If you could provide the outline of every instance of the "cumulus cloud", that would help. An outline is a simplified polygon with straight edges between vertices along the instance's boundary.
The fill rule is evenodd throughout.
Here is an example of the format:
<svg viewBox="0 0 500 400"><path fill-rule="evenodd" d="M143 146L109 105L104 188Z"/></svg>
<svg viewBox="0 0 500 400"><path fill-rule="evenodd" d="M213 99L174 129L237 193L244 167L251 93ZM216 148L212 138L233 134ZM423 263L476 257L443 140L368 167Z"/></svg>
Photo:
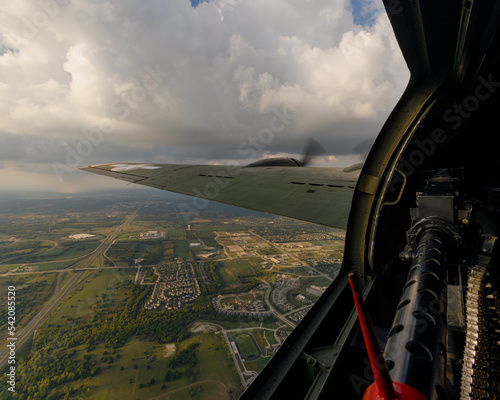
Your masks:
<svg viewBox="0 0 500 400"><path fill-rule="evenodd" d="M297 155L309 137L314 137L326 147L333 164L359 161L356 145L376 135L405 87L408 73L387 19L377 2L368 2L363 9L359 2L314 0L213 0L193 5L187 0L140 2L129 0L99 2L95 0L21 0L4 6L0 19L0 111L3 117L0 123L1 161L8 160L10 167L0 170L3 182L19 181L24 174L27 182L40 175L54 175L54 162L72 168L77 161L86 164L119 161L139 161L189 163L247 162L247 156L241 152L241 144L268 126L276 112L294 115L284 128L278 131L257 156ZM37 180L58 191L73 189L77 174L67 170L62 181L52 176ZM71 150L80 157L70 157Z"/></svg>

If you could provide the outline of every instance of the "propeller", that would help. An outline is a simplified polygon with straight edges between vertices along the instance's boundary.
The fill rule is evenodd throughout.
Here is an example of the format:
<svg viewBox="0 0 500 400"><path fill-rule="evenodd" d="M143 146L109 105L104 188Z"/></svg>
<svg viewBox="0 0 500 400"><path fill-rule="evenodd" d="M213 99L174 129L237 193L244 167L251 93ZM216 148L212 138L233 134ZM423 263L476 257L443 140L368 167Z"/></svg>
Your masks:
<svg viewBox="0 0 500 400"><path fill-rule="evenodd" d="M319 157L326 157L327 151L324 146L314 139L310 138L307 143L302 152L303 156L300 162L304 167L311 163L315 159Z"/></svg>
<svg viewBox="0 0 500 400"><path fill-rule="evenodd" d="M366 159L375 141L375 138L370 138L363 141L358 144L352 149L352 153L355 154L359 155L364 159Z"/></svg>
<svg viewBox="0 0 500 400"><path fill-rule="evenodd" d="M265 159L254 162L244 166L244 168L261 167L270 167L274 166L287 167L304 167L311 163L312 160L319 157L326 157L327 151L320 143L315 140L311 138L307 143L302 152L303 155L300 161L293 158L284 157L272 158Z"/></svg>

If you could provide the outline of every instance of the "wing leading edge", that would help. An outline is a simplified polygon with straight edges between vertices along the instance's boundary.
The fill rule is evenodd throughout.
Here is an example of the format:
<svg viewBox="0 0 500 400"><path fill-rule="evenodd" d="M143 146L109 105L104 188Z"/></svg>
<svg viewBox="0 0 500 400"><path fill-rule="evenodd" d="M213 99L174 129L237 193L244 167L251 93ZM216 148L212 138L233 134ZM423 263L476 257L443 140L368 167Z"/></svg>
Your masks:
<svg viewBox="0 0 500 400"><path fill-rule="evenodd" d="M283 167L278 166L249 168L232 166L122 163L115 163L83 167L79 169L126 181L195 197L192 203L179 207L189 217L194 216L206 206L208 200L242 207L258 211L275 214L333 227L346 229L353 194L360 171L347 168Z"/></svg>

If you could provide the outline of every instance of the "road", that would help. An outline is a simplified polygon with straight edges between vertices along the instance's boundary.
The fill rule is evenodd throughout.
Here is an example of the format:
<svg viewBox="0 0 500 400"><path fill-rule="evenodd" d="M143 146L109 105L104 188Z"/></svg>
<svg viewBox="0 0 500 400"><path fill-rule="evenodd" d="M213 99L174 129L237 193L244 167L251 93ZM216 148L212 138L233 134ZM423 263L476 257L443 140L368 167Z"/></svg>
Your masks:
<svg viewBox="0 0 500 400"><path fill-rule="evenodd" d="M3 277L8 276L29 275L36 274L40 274L61 273L70 271L81 272L91 270L95 271L99 270L112 269L121 269L128 268L135 269L149 267L153 267L153 265L149 266L149 265L144 266L144 265L139 266L135 265L133 266L112 266L90 267L81 267L73 269L61 269L42 271L36 271L16 272L12 273L12 272L5 273L1 275Z"/></svg>
<svg viewBox="0 0 500 400"><path fill-rule="evenodd" d="M125 219L124 221L111 236L102 242L93 252L88 255L86 260L84 266L71 269L61 269L42 271L11 272L4 273L0 276L10 276L32 274L45 274L49 273L75 271L94 270L112 268L137 268L137 266L120 267L114 266L105 267L101 266L97 268L95 267L91 267L92 264L100 255L105 253L111 246L115 240L118 235L124 227L130 224L136 215L135 213Z"/></svg>
<svg viewBox="0 0 500 400"><path fill-rule="evenodd" d="M226 258L224 259L228 259L230 260L235 258L233 257L231 257L227 251L226 246L222 243L219 240L220 236L219 232L216 231L215 234L215 239L223 248L224 254L225 252Z"/></svg>
<svg viewBox="0 0 500 400"><path fill-rule="evenodd" d="M276 318L277 318L287 325L293 328L297 326L285 317L277 310L274 308L269 298L272 288L270 284L266 281L262 279L262 282L266 284L267 288L265 296L265 301L270 310Z"/></svg>
<svg viewBox="0 0 500 400"><path fill-rule="evenodd" d="M274 243L256 233L251 229L247 232L249 232L260 239L279 251L284 254L298 262L301 266L306 266L314 270L318 275L323 277L329 280L329 281L333 281L333 278L326 274L312 267L308 264L300 259L294 254L290 252L285 249L278 246ZM298 276L299 277L311 277L306 275L301 275L289 272L289 274Z"/></svg>
<svg viewBox="0 0 500 400"><path fill-rule="evenodd" d="M46 318L74 286L78 281L83 273L84 272L78 272L73 275L59 291L53 296L36 316L17 334L17 340L15 341L16 349L18 349L46 319ZM5 347L0 353L0 369L4 366L8 357L9 348ZM11 343L10 339L8 343Z"/></svg>
<svg viewBox="0 0 500 400"><path fill-rule="evenodd" d="M51 312L55 309L66 296L70 292L78 286L78 282L85 270L93 270L97 272L100 268L92 268L90 267L95 260L103 252L107 250L124 227L130 224L137 214L135 213L126 218L113 234L106 240L102 242L100 246L89 255L82 268L78 268L64 285L64 286L57 291L58 287L56 287L56 291L53 297L47 302L39 313L25 326L17 333L15 344L17 350L23 344L46 319ZM8 358L9 348L5 347L0 353L0 369L4 366ZM2 276L15 275L19 275L15 273L13 274L5 274ZM73 270L69 269L67 270L62 270L62 272L69 272ZM47 271L53 273L55 271ZM11 343L10 339L8 342Z"/></svg>
<svg viewBox="0 0 500 400"><path fill-rule="evenodd" d="M271 247L276 249L281 252L281 253L286 255L297 262L301 265L306 266L308 266L308 264L298 258L296 255L289 252L282 248L281 248L274 243L265 238L260 235L259 235L252 230L251 229L247 232L249 232L271 246Z"/></svg>
<svg viewBox="0 0 500 400"><path fill-rule="evenodd" d="M244 389L248 386L241 370L240 365L237 360L237 357L239 357L239 354L235 353L233 349L232 344L228 337L226 332L223 328L219 326L223 335L233 360L233 362L235 366L241 382ZM243 361L242 364L244 366Z"/></svg>
<svg viewBox="0 0 500 400"><path fill-rule="evenodd" d="M86 271L92 271L96 273L100 270L128 268L133 268L138 271L134 280L138 280L140 268L152 266L137 265L121 267L101 265L101 256L106 257L106 253L118 237L121 231L134 220L136 214L134 213L123 220L122 224L90 254L78 263L79 267L72 270L65 269L59 270L6 273L1 276L9 276L31 274L41 274L73 271L73 276L61 287L60 279L61 274L58 278L57 287L54 295L43 308L23 329L18 332L16 347L19 348L47 319L49 315L78 284L79 280ZM273 314L284 326L274 329L259 327L226 330L219 325L211 324L220 329L229 350L241 382L244 388L249 385L249 378L257 376L257 371L248 370L239 353L233 347L230 333L239 331L260 329L274 332L275 339L278 344L282 343L283 335L279 335L280 329L294 328L296 325L285 316L311 306L306 306L296 309L284 314L274 307L270 300L271 286L267 281L263 280L266 285L264 300ZM307 265L294 254L287 252L251 230L248 233L258 238L302 265ZM208 280L204 267L204 261L199 260L198 268L204 281ZM0 352L0 367L4 365L7 359L8 353L7 348ZM269 349L267 356L273 353L274 349L269 342L267 336L263 335ZM233 259L224 245L223 250L228 259ZM216 232L216 240L220 243L219 232ZM93 267L98 259L98 267ZM268 259L260 255L263 260ZM324 273L318 274L327 277ZM309 278L308 274L302 277ZM302 275L291 273L298 276Z"/></svg>
<svg viewBox="0 0 500 400"><path fill-rule="evenodd" d="M212 322L204 322L203 325L208 325L216 327L223 336L234 363L241 383L244 389L248 388L249 382L245 377L246 376L257 377L258 372L251 370L247 370L246 366L239 353L235 351L232 342L229 338L229 334L234 333L238 333L244 331L250 331L261 330L273 332L275 338L278 344L282 341L277 332L284 327L279 327L275 329L267 328L260 326L246 328L226 329L220 325ZM269 349L272 347L267 339L266 335L263 335L268 345Z"/></svg>

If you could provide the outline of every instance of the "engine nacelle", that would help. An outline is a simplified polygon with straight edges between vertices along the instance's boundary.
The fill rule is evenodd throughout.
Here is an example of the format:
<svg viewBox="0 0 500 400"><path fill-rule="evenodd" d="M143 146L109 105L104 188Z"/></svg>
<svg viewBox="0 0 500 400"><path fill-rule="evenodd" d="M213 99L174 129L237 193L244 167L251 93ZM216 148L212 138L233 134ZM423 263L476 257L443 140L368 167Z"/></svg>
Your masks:
<svg viewBox="0 0 500 400"><path fill-rule="evenodd" d="M281 158L270 158L257 161L244 166L244 168L259 167L279 166L284 167L302 167L305 165L301 162L293 158L279 157Z"/></svg>

